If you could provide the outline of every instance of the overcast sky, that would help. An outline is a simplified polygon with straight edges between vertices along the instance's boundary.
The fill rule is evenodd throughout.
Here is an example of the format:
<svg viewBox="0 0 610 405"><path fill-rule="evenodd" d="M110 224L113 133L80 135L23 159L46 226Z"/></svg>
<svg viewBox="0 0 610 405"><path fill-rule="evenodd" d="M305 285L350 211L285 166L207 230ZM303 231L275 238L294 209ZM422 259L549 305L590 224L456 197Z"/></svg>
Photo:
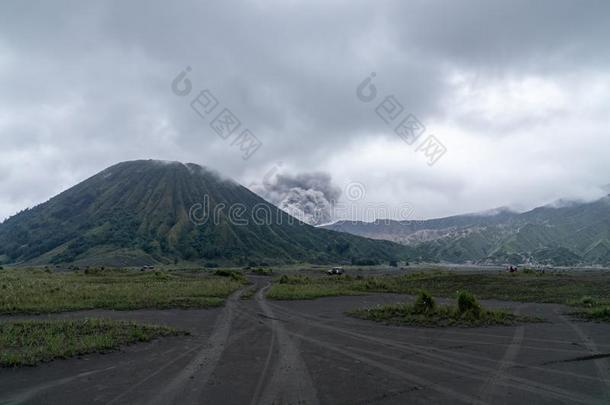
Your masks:
<svg viewBox="0 0 610 405"><path fill-rule="evenodd" d="M0 2L0 219L41 202L118 161L148 158L192 162L211 167L256 190L282 179L312 179L316 173L330 175L329 190L342 190L337 202L355 204L355 217L362 217L362 206L386 204L392 217L401 217L400 207L410 206L409 217L427 218L507 206L523 210L559 199L592 199L603 195L603 186L610 183L610 1L286 1L69 1L15 1ZM223 140L209 125L221 108L229 108L241 123L236 133ZM411 146L393 131L396 125L407 114L413 114L427 129ZM232 141L244 129L249 129L263 144L247 161ZM199 117L189 104L205 88L220 102L208 117ZM377 115L375 109L390 94L405 108L403 114L388 124ZM419 146L432 134L447 150L433 166ZM188 66L192 91L186 96L175 95L170 84ZM367 103L357 97L357 88L374 71L375 99ZM343 211L332 218L346 217Z"/></svg>

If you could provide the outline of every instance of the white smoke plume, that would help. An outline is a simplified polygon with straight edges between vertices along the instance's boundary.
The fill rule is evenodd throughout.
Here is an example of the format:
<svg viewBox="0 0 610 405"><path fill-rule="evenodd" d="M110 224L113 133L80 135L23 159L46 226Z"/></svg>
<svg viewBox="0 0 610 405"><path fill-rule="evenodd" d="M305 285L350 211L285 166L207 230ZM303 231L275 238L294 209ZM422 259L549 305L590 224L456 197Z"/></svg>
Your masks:
<svg viewBox="0 0 610 405"><path fill-rule="evenodd" d="M341 195L341 189L333 184L329 173L320 172L302 173L295 176L280 174L271 179L267 179L261 184L252 185L252 190L267 200L298 219L311 225L318 225L330 222L332 218L332 208Z"/></svg>

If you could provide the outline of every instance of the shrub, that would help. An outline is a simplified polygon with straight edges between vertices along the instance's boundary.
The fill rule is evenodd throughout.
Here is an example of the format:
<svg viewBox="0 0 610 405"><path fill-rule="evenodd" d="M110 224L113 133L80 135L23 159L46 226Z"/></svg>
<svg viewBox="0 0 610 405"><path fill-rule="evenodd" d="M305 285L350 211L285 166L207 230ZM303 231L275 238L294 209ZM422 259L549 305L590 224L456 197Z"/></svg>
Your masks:
<svg viewBox="0 0 610 405"><path fill-rule="evenodd" d="M588 307L592 307L598 305L598 302L593 297L589 296L583 296L580 301L580 305Z"/></svg>
<svg viewBox="0 0 610 405"><path fill-rule="evenodd" d="M236 271L220 269L214 272L215 275L223 277L230 277L232 280L240 282L244 282L246 280L245 276L241 273Z"/></svg>
<svg viewBox="0 0 610 405"><path fill-rule="evenodd" d="M289 276L285 274L284 274L279 278L278 283L281 284L290 284L294 285L311 284L311 280L312 281L309 277L300 275L295 275Z"/></svg>
<svg viewBox="0 0 610 405"><path fill-rule="evenodd" d="M158 280L166 280L170 279L170 275L165 272L161 271L159 271L158 270L154 272L154 278Z"/></svg>
<svg viewBox="0 0 610 405"><path fill-rule="evenodd" d="M436 303L433 297L426 291L422 290L418 295L415 302L414 307L415 311L419 313L424 313L435 310Z"/></svg>
<svg viewBox="0 0 610 405"><path fill-rule="evenodd" d="M242 273L236 272L232 272L230 276L231 279L238 282L243 282L247 279L245 277Z"/></svg>
<svg viewBox="0 0 610 405"><path fill-rule="evenodd" d="M476 316L480 315L481 311L481 307L476 298L473 294L467 291L462 291L458 293L458 309L461 314L465 314L469 313Z"/></svg>
<svg viewBox="0 0 610 405"><path fill-rule="evenodd" d="M364 285L365 290L379 291L383 291L387 288L387 284L383 282L383 280L376 278L370 278L365 280Z"/></svg>
<svg viewBox="0 0 610 405"><path fill-rule="evenodd" d="M252 272L250 273L258 275L269 276L273 274L273 273L272 269L268 268L269 269L263 268L257 268L250 271Z"/></svg>
<svg viewBox="0 0 610 405"><path fill-rule="evenodd" d="M89 275L104 275L105 272L100 268L85 268L84 270L84 274ZM143 267L140 271L144 271Z"/></svg>
<svg viewBox="0 0 610 405"><path fill-rule="evenodd" d="M392 259L389 263L389 266L392 267L397 267L398 265L397 261L393 260Z"/></svg>
<svg viewBox="0 0 610 405"><path fill-rule="evenodd" d="M610 321L610 306L606 306L606 307L597 308L591 311L591 317L594 319L598 319Z"/></svg>
<svg viewBox="0 0 610 405"><path fill-rule="evenodd" d="M0 270L4 270L3 266L0 266Z"/></svg>

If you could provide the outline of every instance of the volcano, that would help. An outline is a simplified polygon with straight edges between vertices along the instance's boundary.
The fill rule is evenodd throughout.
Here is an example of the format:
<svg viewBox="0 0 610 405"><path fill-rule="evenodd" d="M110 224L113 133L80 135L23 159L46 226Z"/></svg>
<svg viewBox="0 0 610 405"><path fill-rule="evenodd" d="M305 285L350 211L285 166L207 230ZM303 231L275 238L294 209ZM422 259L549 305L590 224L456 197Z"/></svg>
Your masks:
<svg viewBox="0 0 610 405"><path fill-rule="evenodd" d="M210 262L245 264L253 262L308 262L317 263L346 262L354 259L391 260L406 258L408 248L391 242L375 240L310 226L296 219L239 184L209 169L190 163L139 160L120 163L108 168L40 205L21 212L0 224L0 263L25 264L55 264L66 263L120 265L168 264L183 262Z"/></svg>

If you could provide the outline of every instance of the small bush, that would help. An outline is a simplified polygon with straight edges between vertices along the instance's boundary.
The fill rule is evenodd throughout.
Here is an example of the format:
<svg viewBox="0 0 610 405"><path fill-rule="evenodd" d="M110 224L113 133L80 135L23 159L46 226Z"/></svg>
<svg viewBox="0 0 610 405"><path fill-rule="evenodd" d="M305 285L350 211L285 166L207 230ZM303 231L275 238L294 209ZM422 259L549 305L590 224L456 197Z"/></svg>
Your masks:
<svg viewBox="0 0 610 405"><path fill-rule="evenodd" d="M237 271L227 270L223 269L219 269L214 272L215 275L223 277L230 277L232 280L240 282L244 282L246 280L245 276L241 273Z"/></svg>
<svg viewBox="0 0 610 405"><path fill-rule="evenodd" d="M436 308L436 303L433 297L426 291L422 290L418 295L415 302L414 307L415 311L419 313L424 313L432 311Z"/></svg>
<svg viewBox="0 0 610 405"><path fill-rule="evenodd" d="M157 280L167 280L171 278L170 275L165 272L161 271L155 271L154 274L154 278Z"/></svg>
<svg viewBox="0 0 610 405"><path fill-rule="evenodd" d="M597 308L591 311L591 318L600 320L604 320L609 321L610 319L610 306L606 306L606 307Z"/></svg>
<svg viewBox="0 0 610 405"><path fill-rule="evenodd" d="M530 268L524 268L523 273L526 274L535 274L535 270Z"/></svg>
<svg viewBox="0 0 610 405"><path fill-rule="evenodd" d="M458 309L461 314L470 314L474 315L478 317L481 312L481 307L476 298L473 294L467 291L463 291L458 293Z"/></svg>
<svg viewBox="0 0 610 405"><path fill-rule="evenodd" d="M89 275L99 276L103 276L107 273L101 268L85 268L83 272L84 274ZM144 271L143 269L140 270Z"/></svg>
<svg viewBox="0 0 610 405"><path fill-rule="evenodd" d="M393 260L389 262L389 266L392 267L397 267L398 265L397 261Z"/></svg>
<svg viewBox="0 0 610 405"><path fill-rule="evenodd" d="M281 284L287 284L296 285L311 284L312 280L309 277L300 275L293 275L289 276L285 274L284 274L279 278L278 283Z"/></svg>
<svg viewBox="0 0 610 405"><path fill-rule="evenodd" d="M593 297L589 296L584 296L580 299L579 304L586 307L592 307L597 305L599 303Z"/></svg>
<svg viewBox="0 0 610 405"><path fill-rule="evenodd" d="M272 268L271 270L270 268L268 269L264 268L260 267L262 268L258 268L251 270L252 275L253 274L267 276L269 276L273 274Z"/></svg>
<svg viewBox="0 0 610 405"><path fill-rule="evenodd" d="M364 288L365 290L374 291L382 291L386 290L387 286L387 284L384 280L377 278L369 278L364 281Z"/></svg>
<svg viewBox="0 0 610 405"><path fill-rule="evenodd" d="M209 262L205 264L205 267L210 268L216 268L220 267L218 263L213 262Z"/></svg>

